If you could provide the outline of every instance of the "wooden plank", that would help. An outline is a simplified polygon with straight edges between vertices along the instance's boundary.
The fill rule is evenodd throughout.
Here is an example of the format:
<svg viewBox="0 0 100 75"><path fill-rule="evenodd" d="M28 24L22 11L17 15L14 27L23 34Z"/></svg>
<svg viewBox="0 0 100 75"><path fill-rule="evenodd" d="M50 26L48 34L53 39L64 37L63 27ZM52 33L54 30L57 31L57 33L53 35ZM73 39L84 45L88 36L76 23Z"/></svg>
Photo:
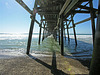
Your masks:
<svg viewBox="0 0 100 75"><path fill-rule="evenodd" d="M68 8L69 3L70 5L71 0L66 0L66 1L61 10L59 14L59 16L63 13L66 8L67 6Z"/></svg>
<svg viewBox="0 0 100 75"><path fill-rule="evenodd" d="M73 6L74 8L75 6L80 0L73 0L67 8L64 13L64 15L65 17L67 13L71 10L72 10Z"/></svg>

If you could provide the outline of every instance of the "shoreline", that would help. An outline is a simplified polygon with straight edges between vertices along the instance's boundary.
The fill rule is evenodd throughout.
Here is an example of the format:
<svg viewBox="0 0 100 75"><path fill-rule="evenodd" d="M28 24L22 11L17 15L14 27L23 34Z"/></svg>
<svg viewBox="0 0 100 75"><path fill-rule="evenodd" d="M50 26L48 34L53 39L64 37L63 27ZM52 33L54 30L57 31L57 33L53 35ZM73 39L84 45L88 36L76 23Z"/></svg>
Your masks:
<svg viewBox="0 0 100 75"><path fill-rule="evenodd" d="M50 75L54 74L59 75L63 74L61 75L74 74L88 74L89 72L88 67L87 67L84 65L79 61L74 59L68 58L65 57L60 55L60 54L53 53L52 55L47 56L39 55L41 56L29 55L30 56L26 55L25 57L19 57L8 59L0 59L0 66L1 66L0 70L0 74L5 75L23 75L21 74L28 75ZM59 73L61 74L58 74Z"/></svg>

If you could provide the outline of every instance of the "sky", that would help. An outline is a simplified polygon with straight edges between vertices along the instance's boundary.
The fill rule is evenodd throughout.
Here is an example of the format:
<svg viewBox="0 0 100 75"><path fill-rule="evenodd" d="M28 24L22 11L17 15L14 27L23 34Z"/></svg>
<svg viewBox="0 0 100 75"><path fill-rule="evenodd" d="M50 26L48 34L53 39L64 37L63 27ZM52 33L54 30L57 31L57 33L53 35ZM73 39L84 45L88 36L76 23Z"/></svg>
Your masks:
<svg viewBox="0 0 100 75"><path fill-rule="evenodd" d="M22 7L14 0L0 0L0 33L28 33L29 31L31 21L30 16L30 14ZM91 25L91 21L89 21L84 23L83 23L76 26L76 31L77 33L90 34L92 33L91 28L92 30ZM88 14L79 14L75 15L74 20L75 18L75 23L87 18L91 15ZM32 10L34 6L34 1L36 0L23 0L28 6L31 10ZM39 32L39 26L36 22L34 26L34 31L32 32L37 33ZM98 8L98 0L93 0L93 6L96 8ZM41 19L39 15L37 14L36 13L36 18L40 23L40 19ZM70 33L73 33L73 29L70 29Z"/></svg>

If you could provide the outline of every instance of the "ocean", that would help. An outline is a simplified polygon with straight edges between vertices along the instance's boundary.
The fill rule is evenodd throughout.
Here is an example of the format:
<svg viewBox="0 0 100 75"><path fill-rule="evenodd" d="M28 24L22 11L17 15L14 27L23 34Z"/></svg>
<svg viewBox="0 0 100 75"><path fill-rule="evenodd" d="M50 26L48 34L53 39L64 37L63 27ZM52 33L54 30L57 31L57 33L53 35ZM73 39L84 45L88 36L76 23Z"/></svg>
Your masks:
<svg viewBox="0 0 100 75"><path fill-rule="evenodd" d="M9 58L17 57L22 56L24 56L26 52L27 48L28 34L29 33L0 33L0 59ZM68 43L68 39L66 34L66 41L64 37L64 51L65 57L67 57L77 59L83 59L90 58L92 57L93 47L92 35L90 34L77 34L77 37L78 43L77 47L75 47L75 43L74 36L72 33L70 36L70 43ZM42 42L42 40L40 45L38 45L38 40L39 36L38 33L34 33L32 37L32 42L31 46L30 53L39 54L41 54L42 52L42 54L54 51L54 50L60 53L60 47L58 43L58 42L55 41L52 36L50 36Z"/></svg>

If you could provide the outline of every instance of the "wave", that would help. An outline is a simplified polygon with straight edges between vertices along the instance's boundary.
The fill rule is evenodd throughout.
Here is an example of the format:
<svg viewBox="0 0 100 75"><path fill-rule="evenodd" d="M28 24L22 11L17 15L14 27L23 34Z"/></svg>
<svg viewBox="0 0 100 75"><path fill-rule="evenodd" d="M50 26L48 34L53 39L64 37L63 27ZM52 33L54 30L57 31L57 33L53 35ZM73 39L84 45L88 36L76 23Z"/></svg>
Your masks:
<svg viewBox="0 0 100 75"><path fill-rule="evenodd" d="M9 40L14 39L27 39L29 34L27 33L0 33L0 40L4 40L9 39ZM77 38L92 38L92 35L90 34L77 34L77 36L76 34ZM33 33L32 39L33 38L38 38L39 37L39 33ZM74 35L72 34L70 34L70 38L74 38ZM40 34L43 35L43 34L44 33ZM67 35L66 36L67 38Z"/></svg>
<svg viewBox="0 0 100 75"><path fill-rule="evenodd" d="M9 39L7 40L18 39L27 39L28 38L28 34L10 34L6 33L8 34L4 33L2 34L0 34L0 40L5 40ZM38 38L40 36L38 34L34 34L33 33L32 38Z"/></svg>

